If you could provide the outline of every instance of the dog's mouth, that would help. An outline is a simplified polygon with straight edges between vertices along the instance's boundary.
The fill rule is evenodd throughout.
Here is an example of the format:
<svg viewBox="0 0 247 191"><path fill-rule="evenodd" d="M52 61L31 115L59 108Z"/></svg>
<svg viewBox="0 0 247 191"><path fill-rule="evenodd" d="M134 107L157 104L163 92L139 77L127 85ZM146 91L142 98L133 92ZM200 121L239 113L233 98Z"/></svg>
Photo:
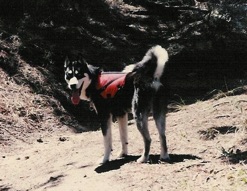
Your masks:
<svg viewBox="0 0 247 191"><path fill-rule="evenodd" d="M74 105L78 105L80 101L80 94L79 89L77 90L72 93L71 100Z"/></svg>
<svg viewBox="0 0 247 191"><path fill-rule="evenodd" d="M74 105L78 105L80 101L80 94L83 84L82 84L80 88L73 91L72 93L71 100Z"/></svg>

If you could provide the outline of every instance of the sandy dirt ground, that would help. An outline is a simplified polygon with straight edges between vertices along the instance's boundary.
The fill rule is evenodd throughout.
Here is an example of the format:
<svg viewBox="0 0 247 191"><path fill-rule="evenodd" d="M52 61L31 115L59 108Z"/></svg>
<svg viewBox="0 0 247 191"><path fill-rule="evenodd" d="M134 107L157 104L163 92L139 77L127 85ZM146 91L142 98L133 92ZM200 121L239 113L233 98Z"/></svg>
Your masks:
<svg viewBox="0 0 247 191"><path fill-rule="evenodd" d="M158 135L152 118L149 119L149 126L152 139L150 162L146 164L139 164L135 162L142 152L143 145L141 137L133 122L129 122L129 157L121 159L117 158L120 148L120 144L117 123L113 125L113 150L110 162L102 166L97 165L103 154L103 139L100 131L79 133L74 133L65 127L50 134L44 133L33 134L26 143L17 139L14 144L2 146L0 151L0 190L13 191L40 190L59 191L63 190L70 191L94 191L99 190L130 191L135 190L139 191L158 190L195 190L199 191L212 190L243 191L247 189L247 95L238 95L240 96L225 97L217 100L199 101L191 105L178 104L176 112L167 113L167 137L171 163L158 163L160 145Z"/></svg>

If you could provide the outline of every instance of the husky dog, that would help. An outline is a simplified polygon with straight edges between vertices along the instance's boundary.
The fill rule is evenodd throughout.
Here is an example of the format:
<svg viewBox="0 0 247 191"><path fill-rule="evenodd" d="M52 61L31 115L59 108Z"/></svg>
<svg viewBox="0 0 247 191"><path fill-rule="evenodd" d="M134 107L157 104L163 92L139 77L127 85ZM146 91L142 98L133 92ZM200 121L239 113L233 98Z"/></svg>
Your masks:
<svg viewBox="0 0 247 191"><path fill-rule="evenodd" d="M104 140L104 156L101 162L103 164L109 161L112 148L112 135L111 130L112 116L116 117L119 125L120 136L122 149L118 157L123 157L128 155L128 135L127 130L128 112L132 111L138 129L143 137L144 145L144 150L142 156L136 161L139 163L144 163L148 161L150 149L151 140L148 128L148 117L151 110L152 112L159 135L161 147L160 160L165 161L169 160L169 156L167 151L167 147L165 131L165 119L167 104L167 92L165 86L159 81L165 68L165 65L168 60L168 54L166 50L158 45L148 50L146 54L140 62L128 66L121 72L104 72L98 68L87 63L84 59L80 58L72 60L67 57L64 64L65 78L69 88L72 90L71 102L75 105L79 104L80 100L85 100L90 102L90 105L93 105L98 115Z"/></svg>

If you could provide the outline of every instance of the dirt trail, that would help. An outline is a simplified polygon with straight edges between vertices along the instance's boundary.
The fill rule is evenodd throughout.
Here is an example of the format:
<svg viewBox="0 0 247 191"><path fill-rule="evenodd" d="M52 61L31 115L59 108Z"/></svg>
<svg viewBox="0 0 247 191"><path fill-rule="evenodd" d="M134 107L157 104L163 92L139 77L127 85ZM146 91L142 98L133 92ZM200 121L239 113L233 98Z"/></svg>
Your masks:
<svg viewBox="0 0 247 191"><path fill-rule="evenodd" d="M113 126L113 147L112 160L104 166L98 166L98 162L102 156L103 152L102 136L100 131L76 134L68 130L55 131L50 135L45 135L38 141L40 134L33 136L31 143L14 144L1 149L0 158L0 190L20 191L29 190L64 190L69 191L90 190L141 190L211 190L246 190L247 186L247 102L247 95L239 95L241 96L226 97L216 100L200 102L187 106L182 105L178 106L179 112L167 113L167 134L169 150L172 163L159 164L158 160L159 154L159 141L152 117L149 121L152 140L150 163L146 164L138 164L134 161L139 157L142 151L142 140L134 124L129 124L129 146L130 156L125 159L117 159L120 146L117 124Z"/></svg>

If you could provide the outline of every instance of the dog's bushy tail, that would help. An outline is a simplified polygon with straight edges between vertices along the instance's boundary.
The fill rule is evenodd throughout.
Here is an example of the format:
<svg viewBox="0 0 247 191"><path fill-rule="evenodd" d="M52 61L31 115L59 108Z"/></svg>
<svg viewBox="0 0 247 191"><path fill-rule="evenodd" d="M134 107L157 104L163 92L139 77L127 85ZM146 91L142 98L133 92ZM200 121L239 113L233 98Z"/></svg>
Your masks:
<svg viewBox="0 0 247 191"><path fill-rule="evenodd" d="M141 61L135 64L130 65L124 68L123 72L134 72L142 74L145 76L153 77L154 80L159 80L161 77L163 73L165 66L165 65L168 60L168 54L166 50L159 45L156 45L147 51L147 52Z"/></svg>

